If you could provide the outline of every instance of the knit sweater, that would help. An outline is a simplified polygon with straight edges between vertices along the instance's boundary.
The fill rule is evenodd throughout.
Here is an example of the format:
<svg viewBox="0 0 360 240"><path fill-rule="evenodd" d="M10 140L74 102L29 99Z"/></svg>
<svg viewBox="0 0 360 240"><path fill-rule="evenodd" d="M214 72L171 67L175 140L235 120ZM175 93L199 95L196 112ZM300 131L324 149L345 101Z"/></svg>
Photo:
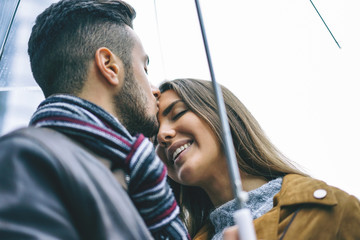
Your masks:
<svg viewBox="0 0 360 240"><path fill-rule="evenodd" d="M279 178L272 180L258 188L248 192L249 196L249 200L246 204L246 208L250 209L251 214L254 220L255 219L261 216L270 210L273 206L273 197L280 191L282 184L282 179L280 176ZM217 208L210 214L210 219L213 225L214 225L215 233L213 240L221 240L223 235L223 230L227 227L235 225L233 217L233 213L238 209L236 203L235 198Z"/></svg>

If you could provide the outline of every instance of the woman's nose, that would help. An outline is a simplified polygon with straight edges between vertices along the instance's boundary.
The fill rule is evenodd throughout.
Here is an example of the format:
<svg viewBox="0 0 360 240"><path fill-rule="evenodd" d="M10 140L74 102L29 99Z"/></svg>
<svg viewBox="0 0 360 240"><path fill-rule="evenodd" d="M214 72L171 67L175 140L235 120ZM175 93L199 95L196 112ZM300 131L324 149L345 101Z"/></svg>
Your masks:
<svg viewBox="0 0 360 240"><path fill-rule="evenodd" d="M164 126L162 126L160 125L159 131L157 137L158 143L163 147L168 147L171 143L172 139L175 137L176 133L176 131L175 130L171 128L166 128L165 130Z"/></svg>

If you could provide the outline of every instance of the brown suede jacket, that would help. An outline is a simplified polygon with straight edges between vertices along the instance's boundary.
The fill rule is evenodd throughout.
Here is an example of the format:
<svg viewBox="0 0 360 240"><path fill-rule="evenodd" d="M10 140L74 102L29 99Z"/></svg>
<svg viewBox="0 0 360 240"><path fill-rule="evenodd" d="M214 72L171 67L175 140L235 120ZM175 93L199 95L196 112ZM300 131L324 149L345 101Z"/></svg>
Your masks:
<svg viewBox="0 0 360 240"><path fill-rule="evenodd" d="M332 239L351 240L360 240L360 201L355 197L337 188L330 186L323 182L315 179L294 174L289 174L284 177L282 187L279 193L274 196L274 207L268 212L254 221L257 238L267 240L283 239L296 240L328 240ZM207 233L208 226L204 226L194 238L194 240L206 240L211 238Z"/></svg>

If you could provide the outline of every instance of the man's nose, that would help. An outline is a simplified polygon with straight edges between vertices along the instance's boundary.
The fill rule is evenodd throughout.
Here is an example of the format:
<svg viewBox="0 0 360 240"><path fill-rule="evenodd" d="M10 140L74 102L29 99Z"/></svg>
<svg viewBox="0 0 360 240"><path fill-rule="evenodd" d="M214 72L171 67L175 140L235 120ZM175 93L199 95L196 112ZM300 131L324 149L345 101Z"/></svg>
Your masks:
<svg viewBox="0 0 360 240"><path fill-rule="evenodd" d="M156 87L152 85L151 86L152 93L157 100L160 98L161 94L160 90Z"/></svg>

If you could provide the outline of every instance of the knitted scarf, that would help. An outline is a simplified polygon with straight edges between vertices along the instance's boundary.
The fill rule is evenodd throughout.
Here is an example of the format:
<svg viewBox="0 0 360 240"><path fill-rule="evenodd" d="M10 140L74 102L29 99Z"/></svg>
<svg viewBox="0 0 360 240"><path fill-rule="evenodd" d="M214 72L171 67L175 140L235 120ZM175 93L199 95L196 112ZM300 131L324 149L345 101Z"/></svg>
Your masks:
<svg viewBox="0 0 360 240"><path fill-rule="evenodd" d="M172 192L166 181L167 172L166 167L156 155L152 143L141 134L135 136L131 136L124 126L122 126L118 120L98 106L87 101L70 95L54 95L42 102L32 117L30 125L37 127L44 127L51 128L64 134L79 142L99 155L111 160L111 170L123 169L128 177L128 193L155 239L188 239L189 237L184 226L179 218L179 209Z"/></svg>

